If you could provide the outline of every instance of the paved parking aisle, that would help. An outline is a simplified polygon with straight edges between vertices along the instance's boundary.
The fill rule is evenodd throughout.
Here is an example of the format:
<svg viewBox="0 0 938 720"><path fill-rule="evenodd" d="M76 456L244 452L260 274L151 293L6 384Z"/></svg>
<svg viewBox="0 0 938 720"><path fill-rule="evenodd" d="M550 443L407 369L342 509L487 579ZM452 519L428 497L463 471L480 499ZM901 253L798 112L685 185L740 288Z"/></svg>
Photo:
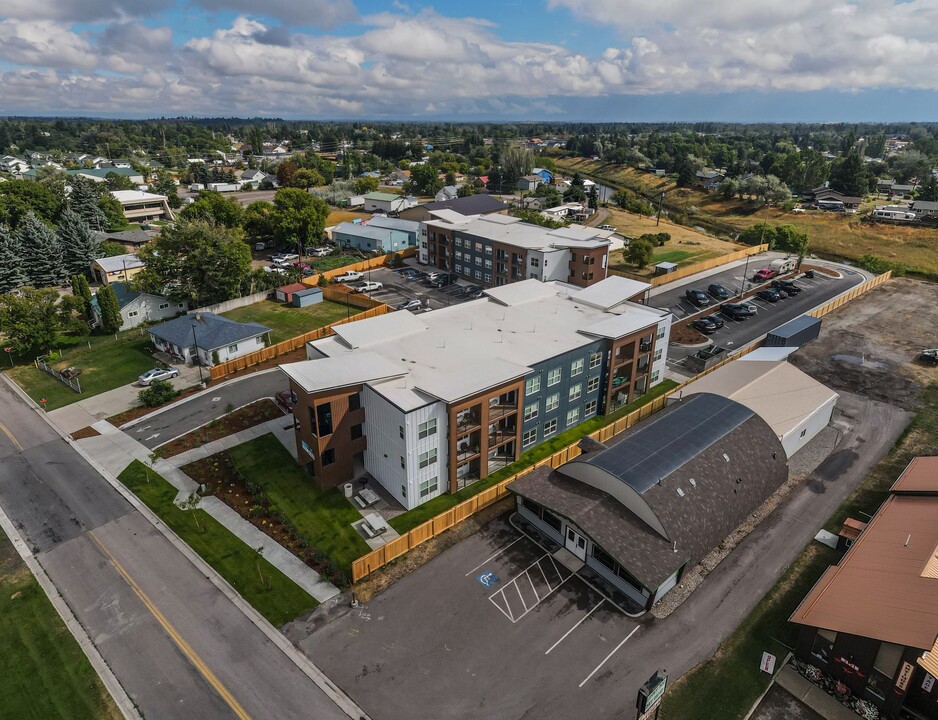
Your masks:
<svg viewBox="0 0 938 720"><path fill-rule="evenodd" d="M406 301L415 299L420 300L424 308L437 309L465 301L465 297L456 292L456 286L438 289L429 287L420 280L410 280L402 276L399 272L384 268L376 268L371 271L370 280L382 283L383 288L367 294L371 297L384 303L393 308Z"/></svg>

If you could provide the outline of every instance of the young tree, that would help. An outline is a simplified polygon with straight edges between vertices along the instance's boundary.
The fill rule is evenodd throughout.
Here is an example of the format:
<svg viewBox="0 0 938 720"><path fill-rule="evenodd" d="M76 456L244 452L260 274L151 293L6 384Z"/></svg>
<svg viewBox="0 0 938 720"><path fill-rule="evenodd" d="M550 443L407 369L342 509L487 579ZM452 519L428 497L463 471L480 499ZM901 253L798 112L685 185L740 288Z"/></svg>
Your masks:
<svg viewBox="0 0 938 720"><path fill-rule="evenodd" d="M77 214L91 229L101 231L107 230L109 226L108 220L99 203L100 196L93 180L75 175L70 182L71 191L68 197L68 207ZM121 209L121 218L123 218L123 213Z"/></svg>
<svg viewBox="0 0 938 720"><path fill-rule="evenodd" d="M329 205L323 200L312 196L307 192L294 188L281 188L274 196L274 227L275 237L282 242L293 244L301 249L321 244L324 237L325 222L329 212Z"/></svg>
<svg viewBox="0 0 938 720"><path fill-rule="evenodd" d="M240 227L242 222L243 208L239 202L234 198L227 197L216 191L209 191L203 190L196 201L188 205L179 213L180 217L190 221L199 220L206 221L232 228Z"/></svg>
<svg viewBox="0 0 938 720"><path fill-rule="evenodd" d="M97 291L97 301L101 319L100 328L103 333L108 334L115 334L120 328L123 322L118 301L112 287L108 284Z"/></svg>
<svg viewBox="0 0 938 720"><path fill-rule="evenodd" d="M59 283L68 275L63 271L61 246L55 233L31 212L25 215L15 233L15 240L19 246L25 272L31 284L36 287L49 287Z"/></svg>
<svg viewBox="0 0 938 720"><path fill-rule="evenodd" d="M579 173L577 171L572 179L570 187L564 192L563 197L565 201L572 202L582 202L586 200L585 184Z"/></svg>
<svg viewBox="0 0 938 720"><path fill-rule="evenodd" d="M363 194L377 190L379 186L379 181L377 177L369 176L356 178L354 181L353 186L355 194Z"/></svg>
<svg viewBox="0 0 938 720"><path fill-rule="evenodd" d="M26 277L23 271L23 264L21 256L21 249L14 236L4 225L0 225L0 294L8 293L20 287L26 283Z"/></svg>
<svg viewBox="0 0 938 720"><path fill-rule="evenodd" d="M89 273L90 262L101 255L101 243L99 238L88 226L77 213L70 209L66 209L63 213L57 232L62 255L63 270L68 275Z"/></svg>
<svg viewBox="0 0 938 720"><path fill-rule="evenodd" d="M105 175L105 186L109 191L118 190L136 190L137 186L128 176L114 172L110 172Z"/></svg>
<svg viewBox="0 0 938 720"><path fill-rule="evenodd" d="M52 288L38 289L24 286L18 295L9 294L0 296L0 324L4 329L6 340L16 354L23 355L48 352L60 329L59 320L56 305L58 298L58 292Z"/></svg>
<svg viewBox="0 0 938 720"><path fill-rule="evenodd" d="M653 256L654 250L652 243L647 240L640 238L636 238L631 241L625 253L625 259L631 264L639 268L643 268L649 264Z"/></svg>
<svg viewBox="0 0 938 720"><path fill-rule="evenodd" d="M83 302L83 310L85 319L90 322L95 317L92 308L92 302L93 296L86 277L84 274L76 274L71 277L72 294Z"/></svg>

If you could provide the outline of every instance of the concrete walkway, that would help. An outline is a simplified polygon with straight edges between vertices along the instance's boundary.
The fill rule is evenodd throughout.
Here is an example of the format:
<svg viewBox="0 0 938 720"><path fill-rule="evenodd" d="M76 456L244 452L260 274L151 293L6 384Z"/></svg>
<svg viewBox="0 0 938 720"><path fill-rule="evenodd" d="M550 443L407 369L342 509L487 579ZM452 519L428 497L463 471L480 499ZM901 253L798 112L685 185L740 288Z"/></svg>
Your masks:
<svg viewBox="0 0 938 720"><path fill-rule="evenodd" d="M151 450L105 421L97 421L92 426L101 435L75 441L79 446L92 456L112 475L119 475L134 459L150 464L152 469L177 489L178 493L174 501L178 505L185 503L198 489L198 484L179 468L179 459L185 454L169 459L160 459L151 463ZM264 557L294 582L312 595L317 601L322 602L339 594L339 590L291 553L215 497L203 497L197 506L205 511L250 547L256 549L262 546ZM252 428L252 438L272 431L266 426L272 423L284 424L291 418L283 417ZM238 444L237 434L205 445L224 444L228 447Z"/></svg>
<svg viewBox="0 0 938 720"><path fill-rule="evenodd" d="M176 467L181 467L250 441L269 433L279 434L278 438L283 436L283 426L288 428L292 440L292 416L283 416L210 442L166 459L166 461ZM293 454L295 457L296 452L294 444Z"/></svg>
<svg viewBox="0 0 938 720"><path fill-rule="evenodd" d="M789 665L786 665L778 674L775 681L778 685L788 691L792 696L827 720L857 720L857 714L843 705L833 697L809 681Z"/></svg>

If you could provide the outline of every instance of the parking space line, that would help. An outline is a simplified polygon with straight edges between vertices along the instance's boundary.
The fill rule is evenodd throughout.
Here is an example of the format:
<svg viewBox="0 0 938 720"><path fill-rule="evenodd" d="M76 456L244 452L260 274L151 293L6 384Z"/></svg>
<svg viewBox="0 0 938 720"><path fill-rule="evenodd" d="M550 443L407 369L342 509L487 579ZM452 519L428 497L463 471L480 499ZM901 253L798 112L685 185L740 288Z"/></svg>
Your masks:
<svg viewBox="0 0 938 720"><path fill-rule="evenodd" d="M548 654L554 649L565 639L596 610L606 601L603 599L587 613L572 627L559 639L545 652L545 656Z"/></svg>
<svg viewBox="0 0 938 720"><path fill-rule="evenodd" d="M549 589L549 591L553 589L550 582L547 578L543 568L538 562L538 567L540 570L545 581L545 583Z"/></svg>
<svg viewBox="0 0 938 720"><path fill-rule="evenodd" d="M504 591L500 590L499 592L495 593L489 598L493 605L498 609L512 622L514 622L514 618L510 612L510 607L507 601L504 597ZM502 594L502 598L505 603L505 608L503 608L493 599L495 595L500 593Z"/></svg>
<svg viewBox="0 0 938 720"><path fill-rule="evenodd" d="M523 606L527 613L528 608L525 602L522 594L516 578L513 584L518 594ZM524 574L527 575L527 573Z"/></svg>
<svg viewBox="0 0 938 720"><path fill-rule="evenodd" d="M512 623L516 623L565 583L575 573L571 573L564 577L557 569L552 557L546 554L505 584L505 586L489 596L489 600L510 619ZM549 589L543 597L539 597L535 589L535 596L539 598L532 606L528 607L524 599L518 583L522 576L527 576L533 588L534 586L529 573L536 564L545 576L545 582ZM506 591L513 584L525 610L516 619L511 611ZM546 578L546 574L541 564L546 559L550 559L561 581L553 587ZM496 595L501 595L509 612L502 608L495 599Z"/></svg>
<svg viewBox="0 0 938 720"><path fill-rule="evenodd" d="M579 685L581 689L601 668L638 630L640 626L636 626L629 634L626 638L621 641L593 670Z"/></svg>
<svg viewBox="0 0 938 720"><path fill-rule="evenodd" d="M537 591L533 581L530 576L530 572L527 572L526 575L528 579L536 598L538 603L540 602L540 597ZM549 589L549 584L548 587Z"/></svg>
<svg viewBox="0 0 938 720"><path fill-rule="evenodd" d="M516 543L524 538L521 536L502 548L492 555L484 560L484 561L466 573L467 577L474 572L479 569L484 565L489 562L512 546Z"/></svg>

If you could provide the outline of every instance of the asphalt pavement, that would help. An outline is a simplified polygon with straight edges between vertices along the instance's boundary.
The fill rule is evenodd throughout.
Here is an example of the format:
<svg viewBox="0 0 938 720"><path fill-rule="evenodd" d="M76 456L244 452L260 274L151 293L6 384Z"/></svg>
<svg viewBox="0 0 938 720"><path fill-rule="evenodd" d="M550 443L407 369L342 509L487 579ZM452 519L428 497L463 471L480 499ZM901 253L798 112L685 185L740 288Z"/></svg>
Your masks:
<svg viewBox="0 0 938 720"><path fill-rule="evenodd" d="M0 504L140 711L146 718L346 718L345 713L254 623L75 450L50 428L45 419L6 384L0 381Z"/></svg>

